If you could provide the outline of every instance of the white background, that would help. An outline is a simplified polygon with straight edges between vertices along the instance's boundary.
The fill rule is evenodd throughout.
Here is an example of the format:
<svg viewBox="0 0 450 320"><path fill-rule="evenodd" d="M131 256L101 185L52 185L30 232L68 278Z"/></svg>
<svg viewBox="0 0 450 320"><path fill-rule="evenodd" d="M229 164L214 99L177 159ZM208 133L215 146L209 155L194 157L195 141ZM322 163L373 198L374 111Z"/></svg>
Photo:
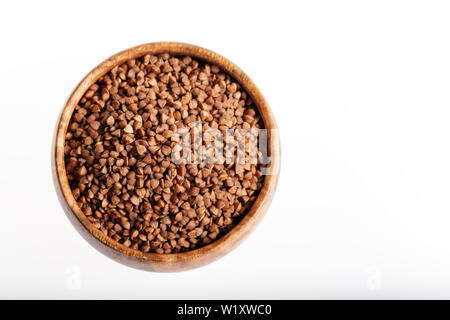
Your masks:
<svg viewBox="0 0 450 320"><path fill-rule="evenodd" d="M6 1L0 3L0 94L0 298L383 298L450 298L450 18L450 7L446 1L226 1L53 1ZM128 47L154 41L180 41L199 45L220 53L240 66L259 86L272 108L280 129L282 148L282 169L276 196L263 222L239 248L217 262L193 271L171 274L149 273L128 268L110 260L88 245L72 227L59 205L52 182L50 163L51 142L56 119L68 95L85 74L107 57Z"/></svg>

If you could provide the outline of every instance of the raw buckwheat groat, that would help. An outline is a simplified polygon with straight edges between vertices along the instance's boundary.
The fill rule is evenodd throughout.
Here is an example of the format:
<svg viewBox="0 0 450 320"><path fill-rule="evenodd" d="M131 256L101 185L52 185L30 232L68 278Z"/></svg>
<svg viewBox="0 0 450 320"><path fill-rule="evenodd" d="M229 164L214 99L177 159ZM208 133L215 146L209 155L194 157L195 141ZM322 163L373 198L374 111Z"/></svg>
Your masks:
<svg viewBox="0 0 450 320"><path fill-rule="evenodd" d="M127 62L113 69L92 85L76 107L66 134L65 155L66 170L73 195L89 221L107 235L126 246L145 252L170 253L192 250L213 241L224 234L240 221L254 202L261 187L263 179L259 164L246 162L242 165L235 161L210 164L203 162L191 164L173 161L172 153L178 143L173 134L183 130L191 134L195 123L201 122L201 130L218 129L224 136L227 130L241 128L246 130L252 129L255 134L247 139L254 142L262 125L259 113L248 95L241 89L240 85L217 67L188 57L176 57L165 53L157 56L149 55ZM249 160L251 151L234 140L233 145L244 149L245 159ZM208 144L223 147L225 141L211 139ZM207 157L212 155L207 150L208 142L205 138L202 149Z"/></svg>

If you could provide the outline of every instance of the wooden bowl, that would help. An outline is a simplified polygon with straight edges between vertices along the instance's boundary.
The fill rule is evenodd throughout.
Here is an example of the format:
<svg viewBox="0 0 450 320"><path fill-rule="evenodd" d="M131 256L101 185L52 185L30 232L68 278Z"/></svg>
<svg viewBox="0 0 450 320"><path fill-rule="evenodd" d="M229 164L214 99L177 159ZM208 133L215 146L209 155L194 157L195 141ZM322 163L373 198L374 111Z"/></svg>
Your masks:
<svg viewBox="0 0 450 320"><path fill-rule="evenodd" d="M79 83L66 102L60 115L55 132L52 162L52 169L55 186L61 204L68 218L81 235L95 248L105 255L116 261L131 267L149 271L162 272L170 272L181 271L199 267L215 261L235 248L253 230L263 217L274 195L279 174L280 166L280 147L275 120L268 105L260 92L247 75L231 62L223 57L206 49L183 43L161 42L141 45L126 50L114 55L97 66ZM268 154L270 158L270 166L271 174L265 176L262 188L255 202L249 211L239 223L228 233L204 247L181 253L166 254L146 253L129 248L107 236L89 222L78 205L72 194L66 174L64 159L64 148L66 131L74 109L88 88L102 76L118 65L128 60L148 54L159 54L165 52L175 55L184 55L194 57L217 66L241 84L246 91L251 96L261 115L266 129L273 129L268 131Z"/></svg>

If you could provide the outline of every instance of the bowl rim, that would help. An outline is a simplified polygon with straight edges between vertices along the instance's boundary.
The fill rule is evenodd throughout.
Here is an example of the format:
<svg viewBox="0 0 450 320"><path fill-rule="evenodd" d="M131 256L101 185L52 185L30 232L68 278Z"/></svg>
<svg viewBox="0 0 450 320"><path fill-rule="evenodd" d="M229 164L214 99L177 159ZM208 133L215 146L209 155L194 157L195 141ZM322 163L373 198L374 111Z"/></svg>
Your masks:
<svg viewBox="0 0 450 320"><path fill-rule="evenodd" d="M132 47L115 54L99 64L88 73L73 90L63 107L57 122L54 139L53 156L55 187L64 208L69 210L77 219L91 236L110 248L122 254L151 264L151 269L160 269L164 271L176 271L190 269L204 265L220 258L238 246L261 220L265 213L271 201L275 191L280 171L280 151L278 131L273 115L264 97L250 78L232 62L218 54L207 49L186 43L174 42L153 42ZM95 227L86 217L78 205L72 193L66 173L64 150L65 137L74 109L88 88L102 76L118 65L130 59L137 58L147 54L157 55L165 52L175 55L186 55L217 66L237 81L252 98L262 117L265 129L268 129L268 151L271 161L270 166L271 174L265 176L257 198L247 213L237 224L221 237L202 247L180 253L160 254L151 252L147 253L127 247L114 240ZM197 259L198 263L190 263Z"/></svg>

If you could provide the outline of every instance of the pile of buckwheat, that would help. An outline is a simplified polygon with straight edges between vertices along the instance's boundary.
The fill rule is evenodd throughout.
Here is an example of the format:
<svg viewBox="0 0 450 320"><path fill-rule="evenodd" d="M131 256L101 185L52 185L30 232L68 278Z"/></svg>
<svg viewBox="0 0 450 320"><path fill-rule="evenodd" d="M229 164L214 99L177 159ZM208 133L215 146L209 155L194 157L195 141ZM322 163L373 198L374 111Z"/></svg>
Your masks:
<svg viewBox="0 0 450 320"><path fill-rule="evenodd" d="M263 181L260 165L248 161L242 164L236 161L215 163L176 161L172 154L178 142L174 135L176 131L188 131L191 136L194 123L201 123L203 132L209 129L217 129L221 132L237 128L260 130L263 126L259 113L248 94L228 75L215 66L187 57L178 57L167 54L147 55L127 62L112 69L87 90L74 112L66 134L65 147L65 158L66 170L73 196L89 221L106 235L128 247L145 252L173 253L191 250L207 244L223 235L239 222L252 205L257 196ZM211 139L212 144L223 146L223 141ZM206 154L205 147L208 141L204 141L202 147Z"/></svg>

